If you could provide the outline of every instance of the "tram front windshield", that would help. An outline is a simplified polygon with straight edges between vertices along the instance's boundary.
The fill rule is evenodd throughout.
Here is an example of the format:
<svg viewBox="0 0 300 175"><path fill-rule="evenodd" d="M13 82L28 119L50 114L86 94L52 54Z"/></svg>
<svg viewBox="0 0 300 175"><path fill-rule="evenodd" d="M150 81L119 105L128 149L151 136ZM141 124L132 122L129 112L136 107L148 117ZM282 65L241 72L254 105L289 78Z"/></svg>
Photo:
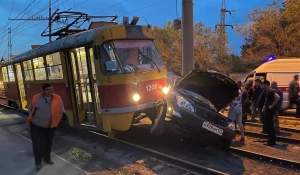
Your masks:
<svg viewBox="0 0 300 175"><path fill-rule="evenodd" d="M138 67L140 71L148 71L150 70L164 68L165 66L152 40L114 40L113 43L120 60L121 63L126 73L130 73L134 71L134 66Z"/></svg>

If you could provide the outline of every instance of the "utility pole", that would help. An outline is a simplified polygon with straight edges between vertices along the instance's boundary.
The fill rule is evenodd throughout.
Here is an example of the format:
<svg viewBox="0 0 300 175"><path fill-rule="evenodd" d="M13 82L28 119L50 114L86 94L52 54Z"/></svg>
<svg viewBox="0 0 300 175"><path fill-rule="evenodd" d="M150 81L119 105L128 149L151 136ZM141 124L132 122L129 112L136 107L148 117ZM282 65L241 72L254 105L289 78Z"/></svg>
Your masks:
<svg viewBox="0 0 300 175"><path fill-rule="evenodd" d="M229 25L232 29L233 27L233 25L226 24L225 19L226 21L225 17L226 19L226 14L227 12L231 14L231 11L230 11L226 9L225 0L222 0L221 8L220 12L221 10L220 19L220 23L216 25L216 29L218 27L220 27L219 33L220 41L219 39L221 46L220 44L221 49L219 54L222 55L224 55L226 53L225 49L226 31L225 27L229 27Z"/></svg>
<svg viewBox="0 0 300 175"><path fill-rule="evenodd" d="M187 75L190 71L194 69L194 32L193 13L193 0L182 0L182 31L183 35L182 54L182 74L183 76Z"/></svg>
<svg viewBox="0 0 300 175"><path fill-rule="evenodd" d="M12 56L12 48L11 35L11 28L8 28L8 36L9 34L8 38L9 36L8 41L8 49L9 47L8 51L9 49L8 54L8 58L9 60Z"/></svg>
<svg viewBox="0 0 300 175"><path fill-rule="evenodd" d="M52 17L58 12L58 8L51 16L51 0L49 0L49 16L45 18L41 17L37 17L25 18L10 18L7 20L18 20L33 21L38 21L45 20L49 21L49 32L51 35L52 25ZM49 44L52 40L52 38L50 34L49 39Z"/></svg>
<svg viewBox="0 0 300 175"><path fill-rule="evenodd" d="M52 21L51 8L51 0L49 0L49 15L48 20L49 18L49 25L48 23L49 27L49 43L53 42L52 41L51 31L52 29L51 30L52 26L52 22L51 19Z"/></svg>

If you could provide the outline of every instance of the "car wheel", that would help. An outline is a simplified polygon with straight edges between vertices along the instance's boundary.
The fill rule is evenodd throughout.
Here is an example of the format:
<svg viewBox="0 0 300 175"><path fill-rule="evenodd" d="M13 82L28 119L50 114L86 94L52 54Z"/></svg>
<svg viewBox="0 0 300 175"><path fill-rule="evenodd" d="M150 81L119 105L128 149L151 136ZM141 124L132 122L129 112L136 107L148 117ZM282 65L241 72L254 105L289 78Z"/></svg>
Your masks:
<svg viewBox="0 0 300 175"><path fill-rule="evenodd" d="M165 118L167 110L167 107L166 102L165 104L160 106L158 109L157 117L156 118L152 123L150 131L150 133L157 136L161 135L164 131L165 125L164 127L165 122Z"/></svg>

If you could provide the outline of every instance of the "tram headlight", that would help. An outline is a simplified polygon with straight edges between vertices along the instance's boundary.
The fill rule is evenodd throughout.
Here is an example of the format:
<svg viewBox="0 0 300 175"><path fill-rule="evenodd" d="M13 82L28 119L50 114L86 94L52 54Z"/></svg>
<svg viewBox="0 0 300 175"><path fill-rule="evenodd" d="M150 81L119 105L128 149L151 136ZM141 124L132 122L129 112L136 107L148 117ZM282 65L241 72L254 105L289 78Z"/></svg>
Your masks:
<svg viewBox="0 0 300 175"><path fill-rule="evenodd" d="M169 91L169 87L165 87L164 86L163 91L164 94L168 94Z"/></svg>
<svg viewBox="0 0 300 175"><path fill-rule="evenodd" d="M137 102L138 101L140 100L140 95L136 93L136 94L133 95L133 100Z"/></svg>

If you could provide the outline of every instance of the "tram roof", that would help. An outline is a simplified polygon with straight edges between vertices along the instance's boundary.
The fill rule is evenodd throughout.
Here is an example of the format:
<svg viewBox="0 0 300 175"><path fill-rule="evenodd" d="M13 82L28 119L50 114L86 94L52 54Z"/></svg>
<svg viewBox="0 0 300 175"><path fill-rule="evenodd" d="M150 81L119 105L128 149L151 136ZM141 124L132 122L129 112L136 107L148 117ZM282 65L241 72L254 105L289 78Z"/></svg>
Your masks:
<svg viewBox="0 0 300 175"><path fill-rule="evenodd" d="M1 65L4 66L27 60L32 58L55 52L64 49L71 48L91 43L94 35L97 32L107 27L108 26L104 26L102 27L96 28L78 33L59 39L46 44L41 46L41 47L29 50L22 53L4 61Z"/></svg>

